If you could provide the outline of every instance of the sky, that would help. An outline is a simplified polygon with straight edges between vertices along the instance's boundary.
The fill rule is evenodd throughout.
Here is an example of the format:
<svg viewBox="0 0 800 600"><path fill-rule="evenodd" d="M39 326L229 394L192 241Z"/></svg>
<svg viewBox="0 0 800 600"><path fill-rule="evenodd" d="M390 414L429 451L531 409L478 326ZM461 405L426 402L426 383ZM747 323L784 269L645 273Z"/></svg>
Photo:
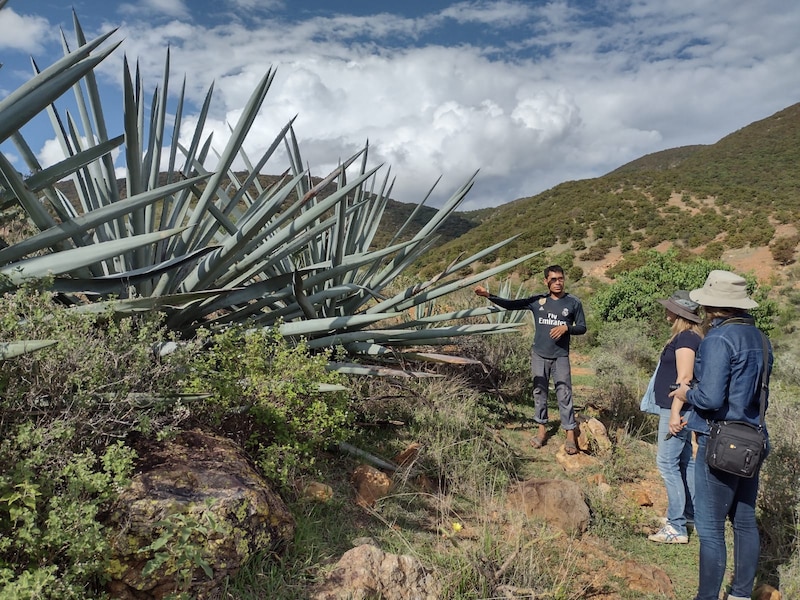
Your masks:
<svg viewBox="0 0 800 600"><path fill-rule="evenodd" d="M117 26L111 40L123 43L99 68L103 98L113 107L121 95L123 57L140 66L148 96L160 84L169 47L173 92L185 76L191 105L184 112L190 121L213 83L212 123L215 145L220 148L259 79L272 67L278 72L244 148L254 157L265 148L292 117L302 154L313 175L322 177L369 142L371 166L384 165L396 179L392 197L403 202L420 202L440 177L429 204L439 205L478 170L478 177L461 210L489 207L536 194L565 181L597 177L645 154L685 145L714 143L728 134L800 101L800 3L777 0L553 0L469 0L458 2L431 0L122 0L10 0L0 14L0 99L31 78L31 56L42 69L62 56L60 27L74 44L73 8L88 39ZM51 131L32 124L24 132L45 167L62 158ZM283 171L288 163L277 162L264 169L272 175ZM17 160L7 143L0 148L12 161Z"/></svg>

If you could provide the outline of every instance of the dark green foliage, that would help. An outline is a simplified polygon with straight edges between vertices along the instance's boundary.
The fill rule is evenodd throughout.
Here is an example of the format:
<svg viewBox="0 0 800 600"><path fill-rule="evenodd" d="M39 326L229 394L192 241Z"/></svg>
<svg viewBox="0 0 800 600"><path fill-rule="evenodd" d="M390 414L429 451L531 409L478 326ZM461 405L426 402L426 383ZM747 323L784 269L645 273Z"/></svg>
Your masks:
<svg viewBox="0 0 800 600"><path fill-rule="evenodd" d="M793 263L796 249L798 244L800 241L800 236L796 235L777 238L770 245L770 250L774 260L782 265L787 265Z"/></svg>
<svg viewBox="0 0 800 600"><path fill-rule="evenodd" d="M345 437L349 417L343 392L318 393L318 384L338 382L340 376L326 372L327 357L308 357L302 345L294 348L272 331L247 334L233 328L219 338L206 339L213 352L198 356L199 344L181 346L165 358L153 351L156 343L169 341L155 312L141 318L108 319L105 315L86 315L58 305L50 295L31 288L0 297L0 340L56 339L59 343L34 353L0 361L0 560L0 598L76 599L99 598L108 569L109 543L102 516L132 472L136 454L122 442L133 430L148 437L166 437L188 422L234 437L240 424L258 463L267 473L281 478L311 464L310 453ZM183 538L186 528L176 521L167 557L183 565L203 560L201 551ZM212 400L180 399L179 391L214 392Z"/></svg>
<svg viewBox="0 0 800 600"><path fill-rule="evenodd" d="M652 251L641 258L646 260L645 264L629 271L618 275L615 282L599 292L593 299L593 306L599 318L606 321L620 321L626 319L638 319L656 321L663 312L663 308L657 302L657 298L666 298L678 289L692 289L702 287L709 272L714 269L730 270L724 263L696 257L686 261L679 260L675 252L660 253ZM767 298L769 289L758 285L756 278L751 275L744 275L748 282L748 294L759 303L759 307L751 311L761 329L768 333L774 328L773 318L779 313L776 302Z"/></svg>
<svg viewBox="0 0 800 600"><path fill-rule="evenodd" d="M152 397L162 385L169 388L175 381L173 368L154 357L152 342L160 339L160 323L153 317L109 321L93 315L83 315L53 303L51 295L32 289L21 289L0 299L0 339L7 341L23 339L57 339L59 344L0 363L0 464L4 465L0 479L0 594L4 598L100 598L97 585L103 582L109 554L108 539L99 517L132 471L135 454L120 442L131 430L151 431L174 422L170 408Z"/></svg>
<svg viewBox="0 0 800 600"><path fill-rule="evenodd" d="M233 327L211 339L207 350L196 357L185 383L185 391L211 394L205 405L203 416L213 427L233 423L240 434L249 434L249 438L240 440L252 452L263 472L282 484L286 484L297 469L310 467L314 454L329 444L346 438L350 419L347 407L347 395L342 391L322 393L318 391L320 384L339 384L344 380L340 374L327 371L328 357L323 354L311 356L303 342L293 345L274 330L261 329L246 331L242 328Z"/></svg>
<svg viewBox="0 0 800 600"><path fill-rule="evenodd" d="M660 253L655 251L650 251L641 255L642 265L624 273L618 274L614 282L598 293L592 300L592 304L600 319L610 321L620 321L627 319L656 320L663 316L663 307L655 301L660 298L666 298L678 289L694 289L702 286L709 272L714 269L726 269L725 263L696 259L686 262L678 260L675 252Z"/></svg>

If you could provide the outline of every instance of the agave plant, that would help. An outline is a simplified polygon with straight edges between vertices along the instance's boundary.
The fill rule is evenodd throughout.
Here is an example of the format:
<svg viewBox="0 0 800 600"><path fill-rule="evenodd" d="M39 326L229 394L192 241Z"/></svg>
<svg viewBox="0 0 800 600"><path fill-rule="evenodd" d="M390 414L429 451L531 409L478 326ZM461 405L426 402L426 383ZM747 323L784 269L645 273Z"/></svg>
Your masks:
<svg viewBox="0 0 800 600"><path fill-rule="evenodd" d="M73 16L77 47L73 49L62 32L64 57L43 70L33 63L33 78L0 102L0 143L10 138L30 171L29 177L18 173L9 159L0 153L0 207L20 206L38 233L0 250L0 278L12 287L47 276L57 297L80 311L164 311L168 327L190 337L198 327L212 328L243 322L253 327L279 327L283 336L308 339L310 348L342 346L352 354L393 359L399 347L435 344L456 336L505 332L516 326L508 323L473 324L474 317L494 313L491 307L409 319L408 310L507 270L539 253L534 253L463 279L458 274L512 240L506 240L449 266L434 279L391 293L398 276L437 243L437 230L458 207L474 183L475 175L459 188L418 233L405 240L400 236L432 193L427 195L385 249L371 247L393 186L389 172L379 178L380 167L369 167L369 144L322 178L314 178L304 165L291 121L282 128L261 156L249 157L242 147L276 74L270 68L253 91L223 150L215 152L205 127L214 86L209 88L189 144L182 145L177 134L187 126L182 117L186 102L184 84L169 112L170 56L167 50L162 81L151 97L147 117L141 76L124 61L124 133L111 136L93 69L119 46L109 41L114 31L87 42L76 15ZM66 159L43 169L21 131L26 122L45 110ZM283 174L269 184L259 175L284 147L289 162L274 170ZM111 151L123 150L126 170L123 193L118 186ZM55 102L71 88L78 114L60 113ZM59 181L73 184L78 200L71 202Z"/></svg>

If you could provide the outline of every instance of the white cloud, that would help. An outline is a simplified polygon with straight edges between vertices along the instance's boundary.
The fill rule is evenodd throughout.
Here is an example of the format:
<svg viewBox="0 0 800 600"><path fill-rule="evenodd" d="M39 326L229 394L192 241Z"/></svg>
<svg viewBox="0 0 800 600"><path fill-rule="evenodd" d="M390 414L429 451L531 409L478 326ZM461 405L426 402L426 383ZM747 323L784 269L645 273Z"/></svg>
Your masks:
<svg viewBox="0 0 800 600"><path fill-rule="evenodd" d="M479 23L491 25L500 25L513 26L526 20L534 13L534 8L529 4L507 1L491 2L485 1L475 2L458 2L440 11L439 16L453 19L461 23Z"/></svg>
<svg viewBox="0 0 800 600"><path fill-rule="evenodd" d="M33 54L41 50L44 42L49 41L51 37L50 24L45 18L36 16L22 15L7 7L0 11L0 49L18 50Z"/></svg>
<svg viewBox="0 0 800 600"><path fill-rule="evenodd" d="M193 22L140 20L130 12L120 33L129 60L138 58L148 91L160 83L167 44L171 47L172 89L177 90L185 73L191 100L198 107L212 82L216 86L208 130L214 130L215 145L220 149L257 82L272 65L279 70L245 148L252 155L264 150L285 123L298 114L295 127L304 157L316 175L323 175L369 140L372 161L388 163L397 177L394 196L401 201L419 201L439 175L444 175L439 201L480 168L478 180L465 205L470 209L537 193L565 180L598 176L644 154L675 146L713 142L735 130L800 100L800 49L794 40L800 27L800 9L776 0L732 5L704 0L688 4L679 0L643 0L632 4L612 1L591 5L560 0L541 5L509 1L460 2L418 18L392 14L357 16L344 14L293 21L279 20L270 14L283 4L229 0L227 5L250 10L244 19L203 26L197 14ZM495 45L481 47L468 38L449 41L449 27L481 26ZM162 15L175 16L188 7L185 2L148 0ZM122 51L106 61L101 69L120 82Z"/></svg>
<svg viewBox="0 0 800 600"><path fill-rule="evenodd" d="M37 158L42 167L47 168L65 159L65 155L58 141L55 138L46 140L37 154Z"/></svg>
<svg viewBox="0 0 800 600"><path fill-rule="evenodd" d="M45 140L36 156L42 168L47 168L64 160L66 156L59 141L52 137L51 139ZM120 156L121 152L118 147L111 151L112 160L116 160ZM118 177L124 177L127 170L123 167L116 170ZM89 146L87 138L81 138L81 144L85 147Z"/></svg>
<svg viewBox="0 0 800 600"><path fill-rule="evenodd" d="M251 10L255 9L266 10L273 10L283 8L286 3L282 0L227 0L227 3L234 9L242 9Z"/></svg>

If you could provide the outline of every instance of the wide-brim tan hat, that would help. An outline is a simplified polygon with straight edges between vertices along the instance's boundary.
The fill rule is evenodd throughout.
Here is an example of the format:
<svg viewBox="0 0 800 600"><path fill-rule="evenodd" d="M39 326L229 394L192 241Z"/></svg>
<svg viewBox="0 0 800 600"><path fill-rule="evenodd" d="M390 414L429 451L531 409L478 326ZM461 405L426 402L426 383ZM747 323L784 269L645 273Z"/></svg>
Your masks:
<svg viewBox="0 0 800 600"><path fill-rule="evenodd" d="M685 290L678 290L666 299L658 299L657 301L666 309L672 313L687 320L698 324L702 322L701 316L697 314L701 305L691 300L689 296L689 292Z"/></svg>
<svg viewBox="0 0 800 600"><path fill-rule="evenodd" d="M731 272L722 270L713 270L709 274L702 288L690 291L690 298L701 305L711 307L748 309L757 307L758 303L748 297L746 280L742 277Z"/></svg>

